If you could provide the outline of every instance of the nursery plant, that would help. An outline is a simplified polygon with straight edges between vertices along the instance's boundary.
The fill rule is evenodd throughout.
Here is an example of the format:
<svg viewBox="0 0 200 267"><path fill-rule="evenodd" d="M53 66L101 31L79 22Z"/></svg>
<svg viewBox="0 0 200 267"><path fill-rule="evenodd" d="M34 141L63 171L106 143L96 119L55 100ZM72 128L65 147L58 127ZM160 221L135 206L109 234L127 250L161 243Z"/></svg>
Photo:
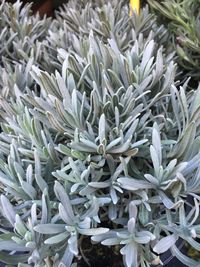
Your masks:
<svg viewBox="0 0 200 267"><path fill-rule="evenodd" d="M193 0L183 0L161 1L149 0L148 2L162 22L165 22L169 31L171 35L171 42L173 42L177 52L178 56L177 60L181 66L184 71L184 75L191 77L199 82L199 75L200 41L200 33L199 29L200 21L200 2Z"/></svg>
<svg viewBox="0 0 200 267"><path fill-rule="evenodd" d="M44 40L49 45L44 48L42 64L34 61L27 75L31 75L32 83L22 88L20 84L13 82L11 95L0 98L2 120L0 138L0 260L9 266L28 267L71 267L88 265L95 266L103 257L102 252L114 255L109 267L116 266L115 255L120 266L133 267L146 267L162 264L162 255L170 249L171 254L188 266L193 267L199 266L200 262L190 258L181 252L179 244L185 242L200 251L198 239L200 234L199 208L200 176L200 139L199 135L200 123L200 87L187 90L187 80L182 87L177 87L176 78L176 65L173 61L173 54L169 53L167 48L162 47L163 39L159 39L153 29L160 29L146 8L129 16L129 5L122 5L121 13L115 1L111 3L94 4L74 12L79 3L69 3L52 22ZM71 12L78 26L73 29L67 12ZM10 61L10 68L14 67L16 62ZM25 68L28 61L23 61ZM4 73L9 81L8 73ZM147 26L151 21L152 27Z"/></svg>

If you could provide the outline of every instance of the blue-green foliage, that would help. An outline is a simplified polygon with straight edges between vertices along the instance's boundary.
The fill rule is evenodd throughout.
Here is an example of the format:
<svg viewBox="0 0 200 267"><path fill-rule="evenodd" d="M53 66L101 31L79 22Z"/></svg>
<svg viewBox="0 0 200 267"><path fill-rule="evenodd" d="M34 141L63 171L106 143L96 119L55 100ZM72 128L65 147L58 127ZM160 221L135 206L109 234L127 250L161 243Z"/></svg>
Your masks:
<svg viewBox="0 0 200 267"><path fill-rule="evenodd" d="M27 267L72 267L76 266L80 252L83 256L82 243L90 237L94 244L98 243L116 250L122 255L125 267L145 267L161 263L160 255L170 249L174 255L190 267L197 267L199 263L182 254L175 244L178 239L183 239L199 251L200 245L197 241L200 233L199 211L200 171L199 135L200 123L200 88L187 92L187 83L177 89L175 80L176 66L173 61L173 55L159 44L164 43L150 28L160 30L145 8L140 17L128 17L128 6L122 5L120 10L115 3L78 11L71 5L52 22L50 31L45 41L49 44L44 53L44 62L30 67L28 74L32 80L31 87L22 88L14 82L12 94L0 99L2 120L0 138L0 173L1 211L0 260L12 266ZM69 14L74 14L76 29L71 28L73 24L69 19ZM116 17L116 21L109 19ZM121 38L117 38L120 31Z"/></svg>

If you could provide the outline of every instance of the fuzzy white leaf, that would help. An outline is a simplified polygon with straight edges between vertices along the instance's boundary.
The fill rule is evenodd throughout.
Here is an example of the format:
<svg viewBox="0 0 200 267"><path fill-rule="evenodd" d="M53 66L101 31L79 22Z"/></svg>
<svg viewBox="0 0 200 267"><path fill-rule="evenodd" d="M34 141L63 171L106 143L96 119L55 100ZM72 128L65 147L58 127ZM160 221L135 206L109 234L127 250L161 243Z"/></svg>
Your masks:
<svg viewBox="0 0 200 267"><path fill-rule="evenodd" d="M158 241L158 243L154 246L153 251L159 254L163 253L165 252L175 244L178 238L176 235L172 234L172 235L165 237Z"/></svg>

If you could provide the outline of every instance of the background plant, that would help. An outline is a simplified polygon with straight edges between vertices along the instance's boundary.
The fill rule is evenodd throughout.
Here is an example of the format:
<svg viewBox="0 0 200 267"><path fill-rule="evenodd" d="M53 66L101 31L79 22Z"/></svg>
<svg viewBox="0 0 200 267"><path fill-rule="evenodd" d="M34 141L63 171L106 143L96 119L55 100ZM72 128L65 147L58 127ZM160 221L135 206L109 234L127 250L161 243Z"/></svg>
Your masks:
<svg viewBox="0 0 200 267"><path fill-rule="evenodd" d="M178 56L177 58L178 62L184 71L184 75L194 78L195 80L199 80L199 61L200 49L199 51L200 43L199 20L200 15L199 10L200 5L199 1L189 0L190 1L182 0L174 0L172 1L164 1L160 2L156 1L148 1L150 5L156 13L161 19L163 24L164 17L168 29L171 34L171 42L173 42L177 52Z"/></svg>

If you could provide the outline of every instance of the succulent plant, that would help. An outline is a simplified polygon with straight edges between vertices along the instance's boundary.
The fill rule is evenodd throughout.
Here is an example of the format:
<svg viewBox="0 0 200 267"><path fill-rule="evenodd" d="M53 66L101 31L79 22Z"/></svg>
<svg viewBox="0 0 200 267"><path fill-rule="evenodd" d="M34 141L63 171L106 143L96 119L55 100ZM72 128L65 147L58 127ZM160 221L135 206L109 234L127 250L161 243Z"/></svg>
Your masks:
<svg viewBox="0 0 200 267"><path fill-rule="evenodd" d="M5 71L3 80L11 83L13 94L0 99L2 121L0 139L0 260L9 266L28 267L76 267L82 258L87 261L83 244L91 239L94 248L99 243L122 256L123 265L127 267L147 267L161 263L160 255L170 249L173 255L190 267L196 267L200 263L183 254L177 247L177 240L183 240L199 251L198 239L200 235L199 206L200 178L200 151L199 133L200 125L200 87L193 90L187 90L187 81L178 89L176 79L176 65L173 61L173 55L160 45L164 43L149 29L137 31L136 24L129 24L132 40L128 38L121 42L115 35L115 30L123 21L142 20L139 29L143 29L145 9L138 18L135 13L129 20L128 9L125 5L122 9L124 15L118 17L119 21L114 21L111 30L107 32L100 27L105 36L94 31L93 26L102 19L98 16L106 10L107 16L112 16L117 9L115 1L113 4L85 7L82 12L90 11L91 15L86 19L85 24L80 26L78 31L71 29L66 18L60 20L64 13L52 22L49 35L44 40L51 47L44 49L44 62L40 65L34 61L23 66L31 79L31 86L25 79L26 89L14 80ZM80 12L78 10L74 18L79 16ZM6 65L8 69L16 65ZM49 64L49 69L42 67ZM55 30L62 26L60 32ZM16 73L16 81L20 77Z"/></svg>

